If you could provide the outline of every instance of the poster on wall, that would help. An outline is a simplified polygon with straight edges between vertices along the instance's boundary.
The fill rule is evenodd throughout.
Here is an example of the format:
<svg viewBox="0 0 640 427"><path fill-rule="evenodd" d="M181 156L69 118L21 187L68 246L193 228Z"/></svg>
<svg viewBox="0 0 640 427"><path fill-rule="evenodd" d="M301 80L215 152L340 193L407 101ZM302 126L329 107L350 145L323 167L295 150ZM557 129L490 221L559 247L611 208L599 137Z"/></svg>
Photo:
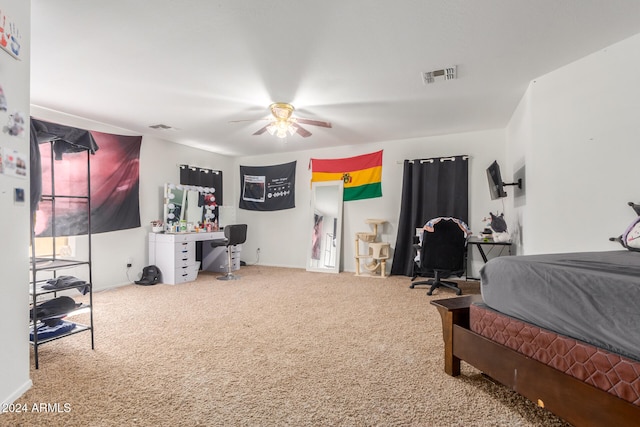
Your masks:
<svg viewBox="0 0 640 427"><path fill-rule="evenodd" d="M241 192L239 208L248 210L269 211L288 209L295 207L295 179L296 161L288 163L270 166L240 166Z"/></svg>
<svg viewBox="0 0 640 427"><path fill-rule="evenodd" d="M24 179L26 179L27 173L27 155L16 150L8 149L6 147L0 155L3 164L0 168L0 171L6 175L12 176Z"/></svg>
<svg viewBox="0 0 640 427"><path fill-rule="evenodd" d="M2 132L10 136L23 137L26 125L25 114L17 110L9 110L9 100L2 85L0 85L0 123L6 123L2 127Z"/></svg>
<svg viewBox="0 0 640 427"><path fill-rule="evenodd" d="M0 49L4 50L8 54L15 59L20 59L21 49L21 39L22 37L20 29L15 21L1 10L0 11Z"/></svg>
<svg viewBox="0 0 640 427"><path fill-rule="evenodd" d="M139 159L142 136L125 136L85 130L40 120L32 119L32 130L35 136L31 143L37 145L35 151L40 160L39 176L32 177L31 191L38 186L44 194L66 195L79 197L60 197L56 198L55 213L50 202L38 204L34 229L36 237L51 237L55 221L55 235L67 236L84 234L88 231L87 205L81 196L86 196L90 186L91 205L91 233L100 233L140 227L139 186ZM87 176L88 156L90 164L90 176Z"/></svg>

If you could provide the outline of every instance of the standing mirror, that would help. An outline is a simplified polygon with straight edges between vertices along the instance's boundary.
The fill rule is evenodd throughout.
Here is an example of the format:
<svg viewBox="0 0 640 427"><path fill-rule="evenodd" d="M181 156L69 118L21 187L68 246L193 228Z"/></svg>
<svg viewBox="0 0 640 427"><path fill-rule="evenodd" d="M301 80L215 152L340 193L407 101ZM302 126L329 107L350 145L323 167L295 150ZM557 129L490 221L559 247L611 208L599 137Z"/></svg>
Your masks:
<svg viewBox="0 0 640 427"><path fill-rule="evenodd" d="M310 226L310 241L307 254L307 271L338 273L340 265L343 203L343 181L312 182L311 199Z"/></svg>

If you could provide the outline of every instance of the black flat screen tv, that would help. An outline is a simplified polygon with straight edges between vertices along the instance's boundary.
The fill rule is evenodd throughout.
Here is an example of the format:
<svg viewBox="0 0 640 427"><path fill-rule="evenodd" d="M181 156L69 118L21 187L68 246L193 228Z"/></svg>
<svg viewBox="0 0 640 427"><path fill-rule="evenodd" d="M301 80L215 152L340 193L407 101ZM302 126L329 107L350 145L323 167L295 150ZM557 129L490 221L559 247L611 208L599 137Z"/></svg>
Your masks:
<svg viewBox="0 0 640 427"><path fill-rule="evenodd" d="M486 170L488 181L491 199L494 200L501 198L508 196L507 195L504 189L504 184L501 175L500 168L496 160Z"/></svg>

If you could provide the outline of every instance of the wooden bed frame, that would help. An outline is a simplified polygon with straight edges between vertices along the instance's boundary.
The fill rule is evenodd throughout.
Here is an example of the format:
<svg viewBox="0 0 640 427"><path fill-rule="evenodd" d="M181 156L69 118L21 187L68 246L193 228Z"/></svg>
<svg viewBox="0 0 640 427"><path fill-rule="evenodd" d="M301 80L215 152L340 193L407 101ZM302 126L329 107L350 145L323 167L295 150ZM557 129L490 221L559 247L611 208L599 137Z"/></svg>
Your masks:
<svg viewBox="0 0 640 427"><path fill-rule="evenodd" d="M442 320L444 347L445 373L454 376L460 375L460 362L464 361L498 382L511 389L572 424L576 426L638 426L640 422L640 407L581 381L562 372L475 333L469 329L469 307L474 301L482 301L480 294L431 301L431 304L437 307Z"/></svg>

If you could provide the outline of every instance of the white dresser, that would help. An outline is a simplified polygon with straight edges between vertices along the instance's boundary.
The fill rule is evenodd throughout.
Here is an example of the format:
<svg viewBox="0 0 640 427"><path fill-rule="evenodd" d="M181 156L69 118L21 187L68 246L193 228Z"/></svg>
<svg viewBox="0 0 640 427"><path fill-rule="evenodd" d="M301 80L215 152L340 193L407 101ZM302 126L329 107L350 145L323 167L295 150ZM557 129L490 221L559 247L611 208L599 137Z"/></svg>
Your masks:
<svg viewBox="0 0 640 427"><path fill-rule="evenodd" d="M162 282L166 284L178 284L192 281L196 279L201 264L196 259L196 242L220 239L224 239L224 233L220 231L218 232L207 232L177 233L173 234L165 233L149 233L149 265L155 265L159 268L162 275ZM226 254L226 248L216 248L218 251ZM208 245L204 244L203 249Z"/></svg>

